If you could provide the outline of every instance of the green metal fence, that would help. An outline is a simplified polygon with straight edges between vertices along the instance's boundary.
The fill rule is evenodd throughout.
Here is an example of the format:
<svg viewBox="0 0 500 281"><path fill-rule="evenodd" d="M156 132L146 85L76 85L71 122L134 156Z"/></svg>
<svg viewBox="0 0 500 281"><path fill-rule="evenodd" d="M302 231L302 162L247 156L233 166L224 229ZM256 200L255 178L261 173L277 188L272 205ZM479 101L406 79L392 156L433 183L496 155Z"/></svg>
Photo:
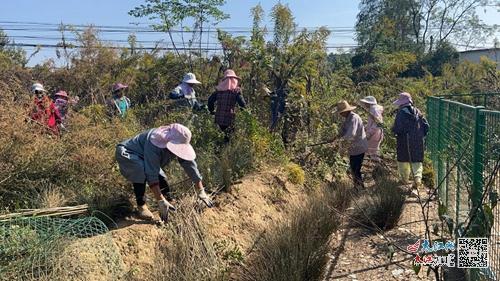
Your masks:
<svg viewBox="0 0 500 281"><path fill-rule="evenodd" d="M428 97L427 102L427 115L431 128L427 140L427 147L431 154L431 158L436 177L435 185L439 185L439 199L446 208L448 216L452 218L456 225L466 224L476 207L483 202L483 191L485 191L487 203L490 199L497 200L493 193L500 194L500 179L498 166L500 157L500 111L489 110L484 107L489 105L486 98L495 102L491 104L493 108L497 108L498 97L490 94L479 97L481 106L474 106L458 102L451 99L472 100L478 97L469 98L465 95L453 95L442 97ZM484 272L491 280L500 280L500 206L493 208L494 220L490 237L490 268ZM459 237L466 234L457 231L454 236Z"/></svg>

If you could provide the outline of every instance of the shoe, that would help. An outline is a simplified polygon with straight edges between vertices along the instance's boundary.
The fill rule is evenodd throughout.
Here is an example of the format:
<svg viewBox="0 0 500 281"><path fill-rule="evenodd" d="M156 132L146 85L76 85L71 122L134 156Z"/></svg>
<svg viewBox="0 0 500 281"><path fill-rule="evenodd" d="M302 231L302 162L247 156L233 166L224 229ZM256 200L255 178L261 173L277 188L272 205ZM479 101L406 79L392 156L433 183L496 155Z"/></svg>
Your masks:
<svg viewBox="0 0 500 281"><path fill-rule="evenodd" d="M152 212L148 209L147 205L142 205L144 206L138 206L138 217L141 219L150 221L154 220L154 216Z"/></svg>

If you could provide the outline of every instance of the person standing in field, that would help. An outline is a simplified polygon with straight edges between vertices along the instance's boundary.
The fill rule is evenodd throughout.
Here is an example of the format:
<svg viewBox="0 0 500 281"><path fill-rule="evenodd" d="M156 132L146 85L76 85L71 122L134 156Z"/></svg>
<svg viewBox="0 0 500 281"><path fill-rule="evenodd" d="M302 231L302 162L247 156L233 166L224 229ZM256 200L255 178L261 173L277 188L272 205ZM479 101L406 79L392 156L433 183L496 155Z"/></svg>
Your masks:
<svg viewBox="0 0 500 281"><path fill-rule="evenodd" d="M153 215L146 205L145 197L146 182L149 186L158 202L160 217L164 222L167 219L169 211L175 211L175 207L167 200L170 190L165 173L161 168L167 165L175 158L183 168L186 173L196 185L198 192L198 198L204 202L208 207L212 207L212 203L209 197L206 193L202 181L202 177L195 162L196 154L193 148L190 144L191 136L190 130L186 127L180 124L173 124L148 130L130 139L124 141L117 145L115 155L121 173L133 186L140 218L147 220L155 219Z"/></svg>
<svg viewBox="0 0 500 281"><path fill-rule="evenodd" d="M30 114L31 120L43 126L48 129L52 133L58 135L59 133L58 125L61 124L62 119L60 114L58 110L51 99L46 95L47 92L41 83L34 83L31 88L31 92L35 95L32 108Z"/></svg>
<svg viewBox="0 0 500 281"><path fill-rule="evenodd" d="M421 185L423 169L424 151L424 141L429 129L429 125L420 110L415 107L410 94L406 92L402 92L399 96L397 100L393 103L399 107L392 130L396 137L397 143L397 152L398 170L401 181L405 185L409 183L410 173L413 177L415 186Z"/></svg>
<svg viewBox="0 0 500 281"><path fill-rule="evenodd" d="M368 117L367 124L365 128L366 137L367 137L368 148L366 153L369 158L376 162L380 162L380 145L383 139L383 107L377 104L376 98L372 96L368 96L360 100L362 106L368 113Z"/></svg>
<svg viewBox="0 0 500 281"><path fill-rule="evenodd" d="M361 171L365 154L368 148L368 145L362 119L359 115L352 111L357 107L349 105L347 101L343 100L337 104L336 113L340 114L345 119L341 127L340 126L338 137L348 142L349 144L349 159L350 167L355 187L364 187Z"/></svg>
<svg viewBox="0 0 500 281"><path fill-rule="evenodd" d="M241 89L239 85L240 79L233 70L229 69L225 71L224 76L216 88L216 92L211 95L208 100L208 108L211 114L215 114L215 122L224 133L225 135L225 143L229 142L230 135L234 129L234 122L236 114L235 109L236 103L242 108L246 107L245 101L241 93Z"/></svg>
<svg viewBox="0 0 500 281"><path fill-rule="evenodd" d="M117 115L121 117L125 117L130 107L130 99L124 95L124 92L128 87L129 86L121 83L115 83L112 88L112 96L110 100L108 100L108 107L110 111L111 115Z"/></svg>
<svg viewBox="0 0 500 281"><path fill-rule="evenodd" d="M202 110L204 106L199 102L196 97L196 93L193 86L201 84L201 82L197 80L195 74L191 73L186 73L181 83L170 92L169 97L170 99L179 101L184 105L188 106L194 110Z"/></svg>

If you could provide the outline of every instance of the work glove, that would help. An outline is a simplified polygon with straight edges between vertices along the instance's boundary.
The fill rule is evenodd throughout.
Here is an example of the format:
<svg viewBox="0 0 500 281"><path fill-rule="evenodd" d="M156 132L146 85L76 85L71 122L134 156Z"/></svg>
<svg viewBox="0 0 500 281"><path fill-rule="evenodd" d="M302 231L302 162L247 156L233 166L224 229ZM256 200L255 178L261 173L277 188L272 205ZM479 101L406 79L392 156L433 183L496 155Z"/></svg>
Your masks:
<svg viewBox="0 0 500 281"><path fill-rule="evenodd" d="M170 203L165 199L158 201L158 204L161 221L167 221L168 217L168 212L171 211L176 211L176 208Z"/></svg>
<svg viewBox="0 0 500 281"><path fill-rule="evenodd" d="M213 203L209 196L206 193L204 189L200 191L198 195L198 199L202 201L202 202L206 204L206 206L210 208L213 207Z"/></svg>

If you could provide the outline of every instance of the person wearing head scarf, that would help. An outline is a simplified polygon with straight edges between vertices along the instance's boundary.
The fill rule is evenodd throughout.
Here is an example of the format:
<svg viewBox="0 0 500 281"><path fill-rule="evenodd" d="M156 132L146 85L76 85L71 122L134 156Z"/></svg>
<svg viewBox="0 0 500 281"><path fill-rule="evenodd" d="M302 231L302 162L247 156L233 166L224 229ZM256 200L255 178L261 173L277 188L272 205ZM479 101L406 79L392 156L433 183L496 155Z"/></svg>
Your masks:
<svg viewBox="0 0 500 281"><path fill-rule="evenodd" d="M59 132L58 126L61 122L62 118L58 110L51 99L46 95L46 91L41 83L34 83L32 86L31 91L34 95L34 99L32 108L30 114L30 119L45 127L51 132L57 135Z"/></svg>
<svg viewBox="0 0 500 281"><path fill-rule="evenodd" d="M398 110L392 130L396 137L397 143L397 151L398 171L403 184L408 184L410 175L412 175L416 186L421 185L423 169L424 151L424 141L429 129L429 124L421 112L414 106L410 93L402 92L393 104L398 105Z"/></svg>
<svg viewBox="0 0 500 281"><path fill-rule="evenodd" d="M361 171L365 153L366 153L368 146L362 119L359 115L353 112L356 107L349 105L348 101L343 100L337 104L336 113L340 114L345 119L339 130L338 137L348 142L349 144L349 161L354 183L356 187L364 187Z"/></svg>
<svg viewBox="0 0 500 281"><path fill-rule="evenodd" d="M196 95L194 88L195 85L201 84L201 82L197 80L195 74L191 73L186 73L181 83L170 92L169 97L170 99L177 100L188 106L192 109L197 110L201 110L204 106L197 100Z"/></svg>
<svg viewBox="0 0 500 281"><path fill-rule="evenodd" d="M367 137L368 147L366 155L374 161L379 162L380 160L379 156L380 150L380 145L383 139L383 107L377 104L376 98L372 96L368 96L360 100L362 106L368 113L368 117L367 124L365 130Z"/></svg>
<svg viewBox="0 0 500 281"><path fill-rule="evenodd" d="M215 114L215 122L225 134L225 141L229 142L229 135L232 133L236 114L235 109L236 103L242 108L246 107L245 101L241 93L241 89L239 85L240 79L233 70L229 69L225 71L224 76L216 88L216 91L208 98L208 108L211 114Z"/></svg>
<svg viewBox="0 0 500 281"><path fill-rule="evenodd" d="M108 107L110 111L111 115L117 115L121 117L125 117L130 107L130 99L124 95L124 92L128 87L129 86L121 83L115 83L112 88L112 96L110 100L108 100Z"/></svg>
<svg viewBox="0 0 500 281"><path fill-rule="evenodd" d="M167 166L171 161L176 159L183 168L186 173L196 185L198 189L198 198L204 202L208 207L212 207L212 203L209 197L206 193L202 181L202 177L195 162L196 154L193 148L190 144L191 136L191 131L183 125L174 123L169 125L148 130L130 139L124 141L117 145L115 155L121 173L133 186L137 204L139 216L143 219L150 220L154 218L153 215L146 205L145 196L146 183L149 185L158 203L161 219L165 221L169 211L175 211L175 207L165 198L169 196L169 187L167 181L166 175L161 167Z"/></svg>

